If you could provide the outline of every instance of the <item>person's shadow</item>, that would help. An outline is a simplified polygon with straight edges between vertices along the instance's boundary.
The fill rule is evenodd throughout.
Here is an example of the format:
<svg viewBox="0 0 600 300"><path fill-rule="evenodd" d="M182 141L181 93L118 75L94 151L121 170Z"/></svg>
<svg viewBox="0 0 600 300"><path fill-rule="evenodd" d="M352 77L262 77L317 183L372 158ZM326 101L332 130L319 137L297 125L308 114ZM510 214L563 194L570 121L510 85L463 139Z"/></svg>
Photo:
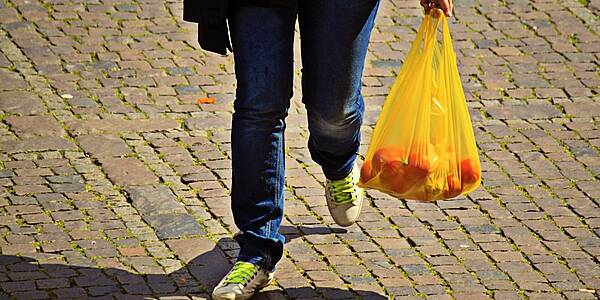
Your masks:
<svg viewBox="0 0 600 300"><path fill-rule="evenodd" d="M40 263L36 260L27 256L0 255L0 299L41 299L54 298L61 299L72 298L87 299L91 298L114 299L145 299L158 297L193 296L197 299L208 298L212 290L231 267L231 259L237 251L237 244L232 238L221 238L213 248L191 259L185 266L167 274L139 274L116 268L99 268L78 266L74 264L58 264ZM386 297L369 291L347 290L317 287L298 287L281 290L269 288L256 294L254 299L294 299L298 298L309 299L386 299ZM309 234L345 233L345 229L332 229L321 227L303 227L281 226L287 241Z"/></svg>

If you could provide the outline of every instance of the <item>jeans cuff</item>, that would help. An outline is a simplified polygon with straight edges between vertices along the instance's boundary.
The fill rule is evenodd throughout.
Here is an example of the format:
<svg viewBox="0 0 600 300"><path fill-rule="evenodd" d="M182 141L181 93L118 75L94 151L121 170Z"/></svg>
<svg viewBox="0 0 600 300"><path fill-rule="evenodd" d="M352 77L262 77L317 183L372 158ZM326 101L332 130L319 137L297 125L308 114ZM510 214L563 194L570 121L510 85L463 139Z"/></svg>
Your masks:
<svg viewBox="0 0 600 300"><path fill-rule="evenodd" d="M270 266L269 259L260 256L249 254L251 253L242 253L245 251L241 250L240 249L240 253L237 259L237 261L239 261L251 263L261 267L262 268L268 270L275 270L274 266Z"/></svg>

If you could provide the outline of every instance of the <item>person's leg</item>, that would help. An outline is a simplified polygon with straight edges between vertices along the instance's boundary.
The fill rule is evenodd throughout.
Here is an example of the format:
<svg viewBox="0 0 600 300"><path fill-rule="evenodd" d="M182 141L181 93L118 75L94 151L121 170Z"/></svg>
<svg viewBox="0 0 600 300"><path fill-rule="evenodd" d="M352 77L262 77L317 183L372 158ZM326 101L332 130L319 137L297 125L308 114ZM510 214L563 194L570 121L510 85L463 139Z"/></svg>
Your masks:
<svg viewBox="0 0 600 300"><path fill-rule="evenodd" d="M338 180L347 176L352 170L360 142L360 128L365 105L361 94L361 79L371 30L372 30L379 0L305 0L299 2L298 15L300 26L302 58L303 66L302 75L303 101L307 109L310 135L308 145L313 160L322 166L325 176L330 180Z"/></svg>
<svg viewBox="0 0 600 300"><path fill-rule="evenodd" d="M282 256L284 238L278 231L283 216L284 158L284 139L285 121L292 92L293 70L293 40L296 9L251 6L245 5L234 7L229 18L237 84L231 135L232 149L232 209L235 222L240 231L235 237L241 248L238 260L255 264L271 271Z"/></svg>

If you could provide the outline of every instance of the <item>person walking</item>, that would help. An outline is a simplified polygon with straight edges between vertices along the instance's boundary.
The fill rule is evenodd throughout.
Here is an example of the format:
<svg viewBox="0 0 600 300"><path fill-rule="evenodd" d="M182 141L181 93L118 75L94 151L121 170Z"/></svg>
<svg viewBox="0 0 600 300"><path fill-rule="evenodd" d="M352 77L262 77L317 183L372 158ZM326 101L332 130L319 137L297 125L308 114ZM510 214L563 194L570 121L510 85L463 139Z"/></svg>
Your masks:
<svg viewBox="0 0 600 300"><path fill-rule="evenodd" d="M240 247L237 262L212 292L213 299L248 299L258 290L269 284L276 264L283 255L284 236L278 232L283 216L284 199L285 145L284 136L285 122L293 92L293 44L296 19L298 20L301 42L303 103L307 111L309 133L308 148L312 159L321 166L326 179L325 198L332 218L339 226L350 226L358 219L364 197L362 189L357 186L360 171L355 161L360 143L360 128L365 107L361 93L361 79L370 36L380 0L184 0L184 20L199 23L198 42L206 50L226 55L227 49L233 51L237 84L231 134L232 160L232 180L231 203L234 220L240 231L234 236ZM424 0L420 3L427 9L437 6L444 7L447 14L452 10L447 0Z"/></svg>

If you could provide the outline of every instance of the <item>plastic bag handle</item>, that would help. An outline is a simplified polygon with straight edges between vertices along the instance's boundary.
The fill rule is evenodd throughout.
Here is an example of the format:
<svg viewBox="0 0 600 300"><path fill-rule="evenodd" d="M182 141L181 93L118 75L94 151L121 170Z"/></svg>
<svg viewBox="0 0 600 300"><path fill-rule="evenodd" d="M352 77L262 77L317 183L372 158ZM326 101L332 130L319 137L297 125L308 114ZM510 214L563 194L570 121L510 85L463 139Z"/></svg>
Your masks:
<svg viewBox="0 0 600 300"><path fill-rule="evenodd" d="M440 12L440 13L442 20L442 42L444 46L445 51L449 51L451 54L453 59L451 60L455 61L456 60L456 56L453 49L452 44L452 40L451 36L447 19L444 14Z"/></svg>
<svg viewBox="0 0 600 300"><path fill-rule="evenodd" d="M428 19L435 19L435 25L431 30L426 33L433 35L432 39L437 40L437 31L441 22L442 30L442 42L451 41L447 19L445 15L441 9L437 8L432 8L426 18Z"/></svg>

